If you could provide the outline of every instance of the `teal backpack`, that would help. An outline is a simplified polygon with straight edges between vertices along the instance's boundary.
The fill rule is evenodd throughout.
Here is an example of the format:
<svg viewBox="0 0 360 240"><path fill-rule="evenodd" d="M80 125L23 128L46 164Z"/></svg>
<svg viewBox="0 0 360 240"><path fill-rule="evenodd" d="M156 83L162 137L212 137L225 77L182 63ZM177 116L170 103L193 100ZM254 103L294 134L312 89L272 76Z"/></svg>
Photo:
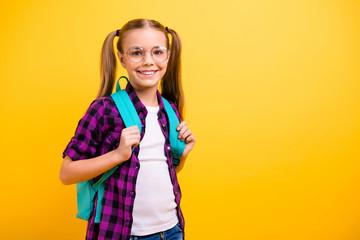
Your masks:
<svg viewBox="0 0 360 240"><path fill-rule="evenodd" d="M77 202L78 212L76 217L85 220L89 220L91 214L94 208L95 194L98 193L97 207L95 214L95 223L99 223L101 216L102 202L105 184L104 181L112 175L113 173L121 164L104 173L96 183L94 179L83 182L77 183ZM122 76L117 82L116 88L116 92L111 95L123 120L126 127L137 125L141 133L141 121L131 100L126 91L120 89L119 80L124 77L129 82L126 77ZM180 160L186 144L178 139L178 132L175 128L180 124L176 114L168 101L164 97L163 100L169 123L169 134L171 149L173 156L173 163L176 168L179 164Z"/></svg>

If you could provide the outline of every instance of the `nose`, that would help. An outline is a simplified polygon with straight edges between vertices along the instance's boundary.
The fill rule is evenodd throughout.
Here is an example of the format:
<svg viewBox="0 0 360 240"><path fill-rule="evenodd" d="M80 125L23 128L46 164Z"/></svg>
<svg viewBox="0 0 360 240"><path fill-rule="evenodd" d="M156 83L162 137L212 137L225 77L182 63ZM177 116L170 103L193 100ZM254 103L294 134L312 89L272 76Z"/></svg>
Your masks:
<svg viewBox="0 0 360 240"><path fill-rule="evenodd" d="M150 51L146 51L145 54L143 61L143 65L153 65L154 63L152 56Z"/></svg>

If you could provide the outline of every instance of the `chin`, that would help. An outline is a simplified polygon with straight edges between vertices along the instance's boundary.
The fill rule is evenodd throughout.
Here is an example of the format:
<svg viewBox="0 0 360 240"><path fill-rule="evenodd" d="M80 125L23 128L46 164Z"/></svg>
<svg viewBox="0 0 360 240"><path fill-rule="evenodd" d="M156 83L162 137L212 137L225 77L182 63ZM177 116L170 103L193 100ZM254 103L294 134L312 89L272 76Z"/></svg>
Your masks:
<svg viewBox="0 0 360 240"><path fill-rule="evenodd" d="M160 80L153 80L147 79L149 80L144 80L140 79L140 80L135 81L135 83L138 87L147 88L151 88L156 87L157 89L159 81Z"/></svg>

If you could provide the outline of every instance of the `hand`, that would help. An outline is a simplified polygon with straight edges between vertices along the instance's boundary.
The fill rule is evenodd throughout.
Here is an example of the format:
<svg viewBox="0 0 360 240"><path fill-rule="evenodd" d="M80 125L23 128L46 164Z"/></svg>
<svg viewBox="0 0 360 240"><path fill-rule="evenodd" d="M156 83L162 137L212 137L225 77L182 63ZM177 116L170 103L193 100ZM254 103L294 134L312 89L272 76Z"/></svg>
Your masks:
<svg viewBox="0 0 360 240"><path fill-rule="evenodd" d="M185 148L183 154L181 158L186 158L189 153L192 149L196 141L195 137L189 129L186 122L184 121L182 121L177 128L177 129L179 132L178 138L182 141L185 141Z"/></svg>
<svg viewBox="0 0 360 240"><path fill-rule="evenodd" d="M132 153L132 147L136 147L140 142L140 133L139 129L136 125L126 128L124 128L121 133L121 135L120 142L118 147L115 151L119 154L119 159L121 162L129 159Z"/></svg>

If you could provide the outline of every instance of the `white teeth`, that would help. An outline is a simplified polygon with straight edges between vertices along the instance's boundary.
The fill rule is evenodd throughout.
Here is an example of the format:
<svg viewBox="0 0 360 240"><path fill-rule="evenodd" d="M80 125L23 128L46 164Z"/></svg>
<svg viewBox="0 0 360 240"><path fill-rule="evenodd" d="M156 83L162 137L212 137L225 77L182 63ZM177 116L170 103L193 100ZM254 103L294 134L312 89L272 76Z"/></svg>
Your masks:
<svg viewBox="0 0 360 240"><path fill-rule="evenodd" d="M142 71L141 73L145 75L151 75L155 73L155 71Z"/></svg>

